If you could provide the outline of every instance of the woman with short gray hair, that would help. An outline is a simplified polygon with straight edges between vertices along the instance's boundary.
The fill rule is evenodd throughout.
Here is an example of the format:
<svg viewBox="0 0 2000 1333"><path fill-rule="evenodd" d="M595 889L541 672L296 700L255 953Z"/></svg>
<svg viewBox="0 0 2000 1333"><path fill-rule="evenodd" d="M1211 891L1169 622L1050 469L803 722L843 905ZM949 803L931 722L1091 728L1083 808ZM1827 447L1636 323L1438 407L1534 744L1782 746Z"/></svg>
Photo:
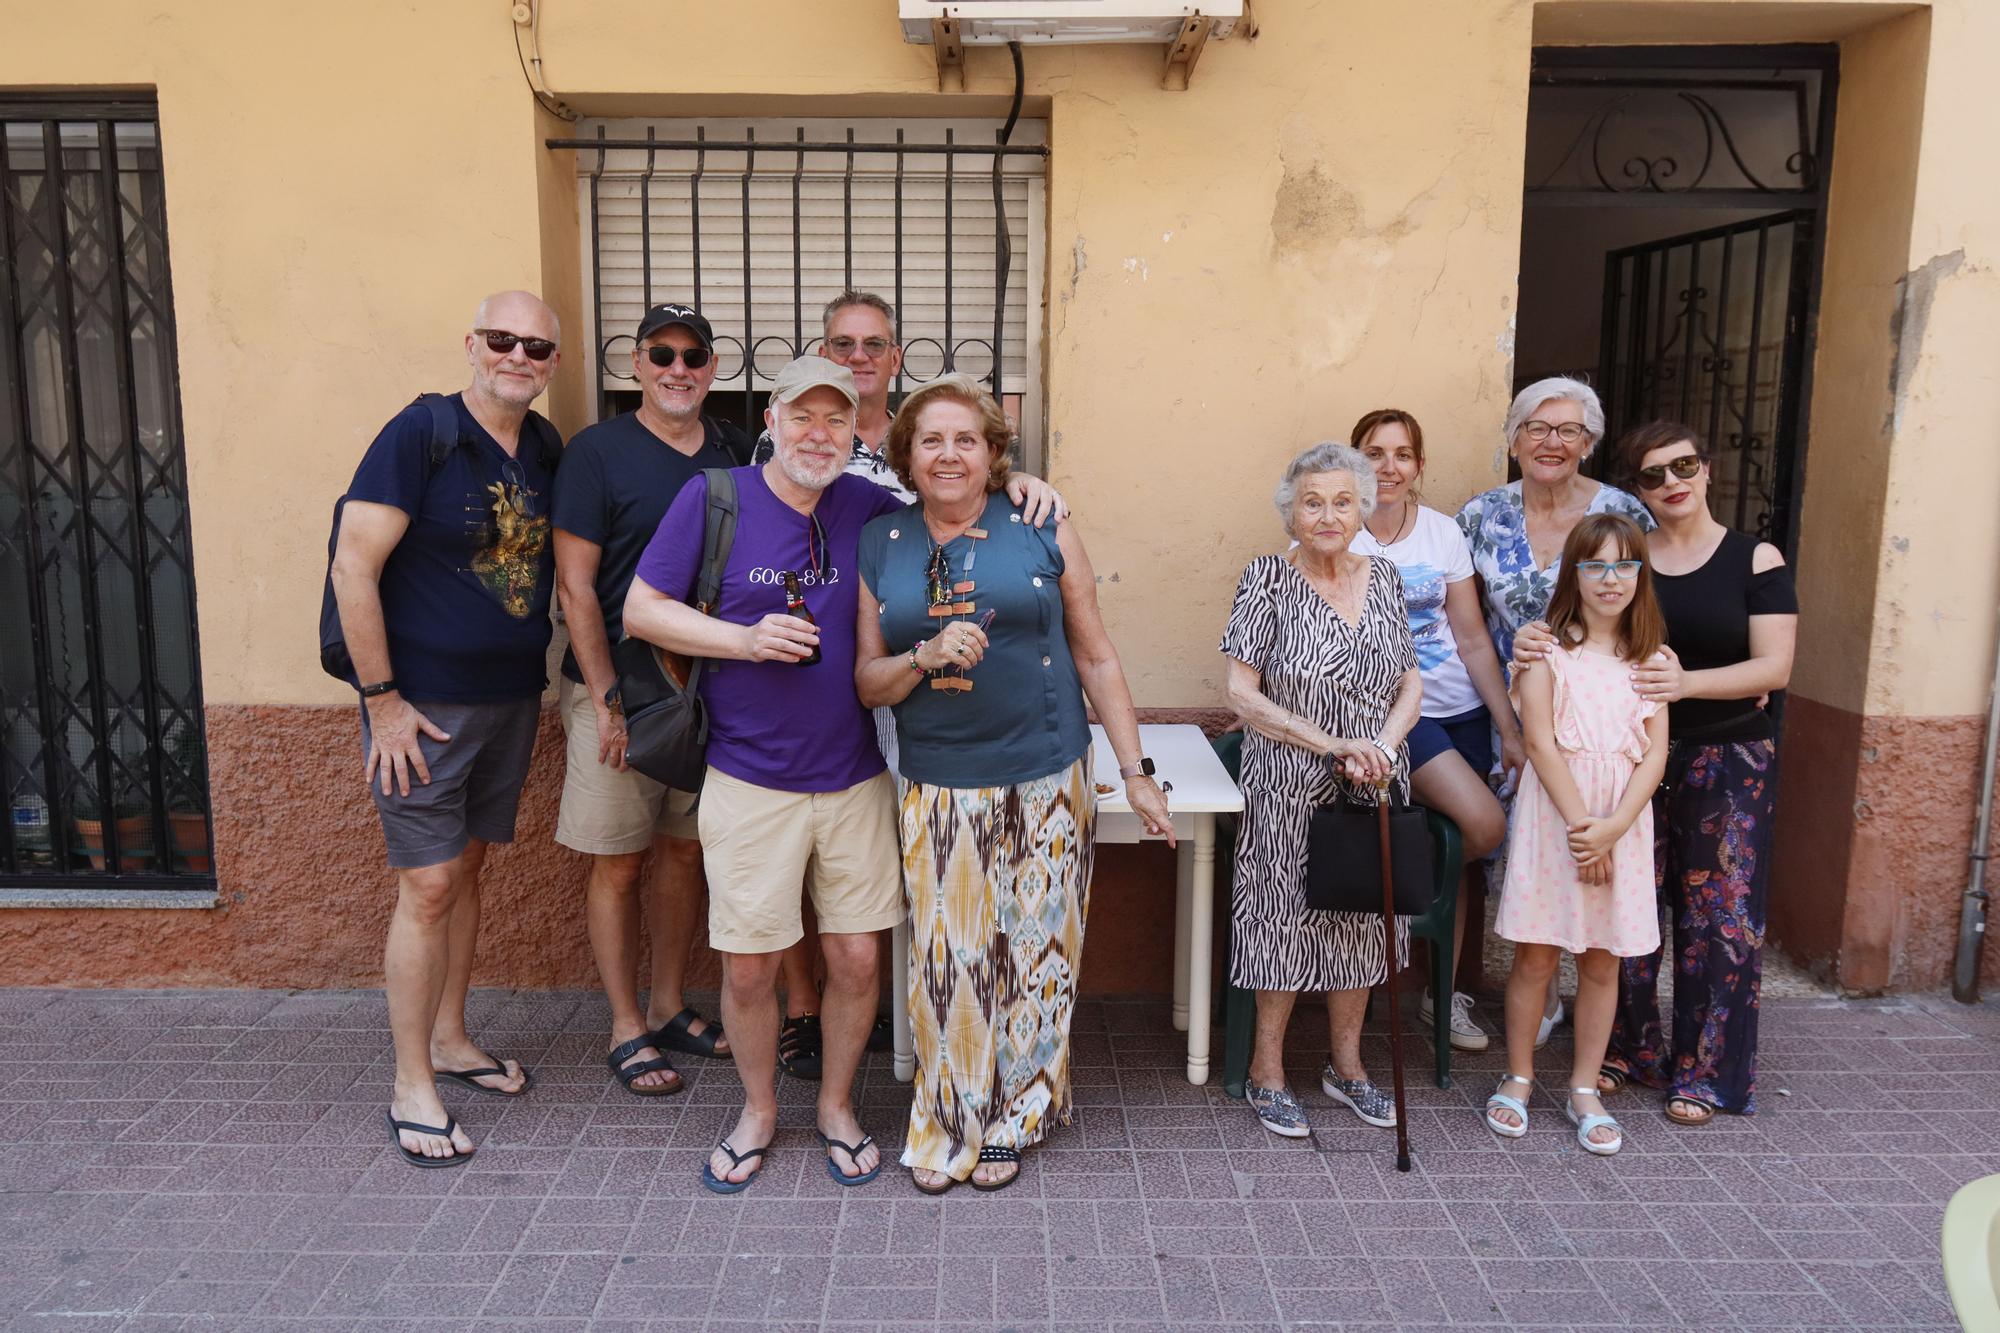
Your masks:
<svg viewBox="0 0 2000 1333"><path fill-rule="evenodd" d="M1388 976L1382 925L1378 915L1309 910L1304 903L1307 832L1314 807L1339 799L1373 805L1383 781L1393 781L1407 798L1408 762L1404 738L1417 720L1422 688L1399 573L1390 559L1357 555L1349 548L1374 503L1377 478L1357 450L1332 442L1315 445L1290 462L1273 497L1294 549L1253 559L1242 574L1222 642L1230 701L1246 725L1241 774L1245 806L1236 850L1230 976L1233 983L1256 992L1258 1021L1245 1096L1267 1129L1290 1138L1308 1134L1307 1115L1285 1078L1282 1040L1299 991L1326 991L1332 1050L1321 1072L1321 1091L1374 1126L1395 1124L1395 1100L1373 1084L1361 1062L1359 1037L1369 990ZM1407 921L1398 921L1398 956L1407 946Z"/></svg>

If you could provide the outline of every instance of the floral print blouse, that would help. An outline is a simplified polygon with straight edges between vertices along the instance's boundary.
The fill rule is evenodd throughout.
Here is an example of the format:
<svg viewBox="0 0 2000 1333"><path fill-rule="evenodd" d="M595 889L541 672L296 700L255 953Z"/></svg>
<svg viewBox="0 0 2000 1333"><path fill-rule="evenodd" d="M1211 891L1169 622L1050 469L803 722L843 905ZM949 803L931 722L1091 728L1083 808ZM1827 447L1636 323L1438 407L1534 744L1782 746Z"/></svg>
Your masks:
<svg viewBox="0 0 2000 1333"><path fill-rule="evenodd" d="M1526 526L1521 482L1517 480L1472 497L1456 517L1470 545L1474 568L1483 581L1483 606L1487 625L1503 665L1511 661L1517 629L1543 616L1561 566L1560 552L1545 569L1536 566ZM1649 533L1656 525L1645 505L1631 494L1601 483L1586 512L1586 516L1609 512L1630 517Z"/></svg>

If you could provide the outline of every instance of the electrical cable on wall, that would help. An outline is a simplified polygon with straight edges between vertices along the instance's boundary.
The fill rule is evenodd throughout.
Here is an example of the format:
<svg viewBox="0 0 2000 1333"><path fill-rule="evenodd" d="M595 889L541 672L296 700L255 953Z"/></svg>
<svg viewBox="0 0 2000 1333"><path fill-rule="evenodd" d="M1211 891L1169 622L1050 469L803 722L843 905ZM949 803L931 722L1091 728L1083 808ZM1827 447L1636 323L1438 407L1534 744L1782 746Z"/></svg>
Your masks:
<svg viewBox="0 0 2000 1333"><path fill-rule="evenodd" d="M565 121L575 122L582 117L549 89L542 71L542 60L539 47L539 0L511 0L510 18L517 55L525 80L539 105ZM528 29L529 41L528 51L523 50L521 38L523 28Z"/></svg>
<svg viewBox="0 0 2000 1333"><path fill-rule="evenodd" d="M992 374L995 401L1004 401L1002 354L1006 289L1011 261L1011 240L1007 225L1003 199L1003 154L995 152L992 171L992 185L995 214L996 270L994 333L992 343L993 363ZM998 147L1007 147L1020 114L1024 90L1024 72L1021 45L1017 40L1007 43L1012 58L1015 84L1009 114L998 136Z"/></svg>

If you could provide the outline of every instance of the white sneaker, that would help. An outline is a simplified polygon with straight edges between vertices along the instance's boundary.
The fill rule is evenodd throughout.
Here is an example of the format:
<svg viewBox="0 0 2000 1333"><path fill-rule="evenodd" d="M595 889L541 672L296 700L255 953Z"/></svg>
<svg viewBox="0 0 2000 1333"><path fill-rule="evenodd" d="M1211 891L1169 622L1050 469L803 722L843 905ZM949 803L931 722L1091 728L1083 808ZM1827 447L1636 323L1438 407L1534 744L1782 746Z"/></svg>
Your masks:
<svg viewBox="0 0 2000 1333"><path fill-rule="evenodd" d="M1566 1016L1566 1010L1559 996L1553 1014L1545 1014L1540 1021L1537 1038L1534 1046L1534 1050L1541 1050L1549 1041L1555 1028L1563 1022Z"/></svg>
<svg viewBox="0 0 2000 1333"><path fill-rule="evenodd" d="M1451 1011L1449 1023L1449 1042L1454 1049L1476 1052L1487 1050L1491 1039L1475 1022L1471 1016L1472 998L1461 992L1453 992L1451 999ZM1424 994L1420 1007L1422 1023L1429 1025L1434 1021L1434 1004L1432 994L1427 990Z"/></svg>

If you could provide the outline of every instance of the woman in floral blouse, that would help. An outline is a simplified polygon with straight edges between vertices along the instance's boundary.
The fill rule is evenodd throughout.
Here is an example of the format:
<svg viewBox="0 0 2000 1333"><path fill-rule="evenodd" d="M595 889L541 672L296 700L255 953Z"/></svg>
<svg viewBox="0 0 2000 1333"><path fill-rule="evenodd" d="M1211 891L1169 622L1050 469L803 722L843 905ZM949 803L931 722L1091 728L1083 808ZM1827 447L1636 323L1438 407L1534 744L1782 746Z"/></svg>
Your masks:
<svg viewBox="0 0 2000 1333"><path fill-rule="evenodd" d="M1487 626L1502 661L1511 661L1516 631L1542 617L1560 570L1562 549L1572 529L1588 515L1620 513L1650 531L1655 523L1645 506L1633 495L1580 474L1580 467L1602 440L1606 419L1595 391L1575 378L1551 377L1530 384L1514 397L1503 436L1522 473L1520 479L1472 497L1456 518L1468 541ZM1538 1047L1564 1015L1552 985ZM1504 849L1492 862L1494 872L1504 871Z"/></svg>

